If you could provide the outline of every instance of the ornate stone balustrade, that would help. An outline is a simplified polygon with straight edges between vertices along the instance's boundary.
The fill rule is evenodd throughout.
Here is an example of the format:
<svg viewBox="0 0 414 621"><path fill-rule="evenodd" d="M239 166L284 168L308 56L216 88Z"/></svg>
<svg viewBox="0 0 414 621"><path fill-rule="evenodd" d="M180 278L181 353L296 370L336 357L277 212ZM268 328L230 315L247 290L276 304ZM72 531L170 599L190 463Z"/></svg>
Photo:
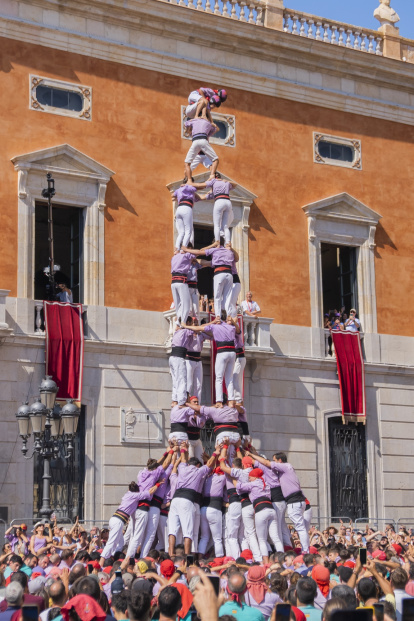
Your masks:
<svg viewBox="0 0 414 621"><path fill-rule="evenodd" d="M365 52L381 56L383 55L383 35L377 31L361 28L354 26L295 11L290 9L284 9L284 31L291 34L347 48Z"/></svg>
<svg viewBox="0 0 414 621"><path fill-rule="evenodd" d="M218 0L161 0L174 4L209 14L219 15L242 22L263 26L263 18L266 5L262 0L230 0L226 1Z"/></svg>
<svg viewBox="0 0 414 621"><path fill-rule="evenodd" d="M324 329L323 332L324 332L325 354L325 358L335 358L335 350L333 342L331 336L331 331L328 329ZM364 333L361 332L360 335L361 339L362 351L364 360L366 359L365 355L364 346Z"/></svg>
<svg viewBox="0 0 414 621"><path fill-rule="evenodd" d="M254 357L261 357L275 354L270 345L270 329L273 319L264 317L252 317L243 315L244 329L245 352L248 358L250 353ZM175 329L175 323L176 319L174 309L164 312L164 316L168 323L168 333L165 344L169 348ZM209 322L209 313L205 312L200 312L200 322L204 319ZM208 340L205 344L206 352L210 347Z"/></svg>

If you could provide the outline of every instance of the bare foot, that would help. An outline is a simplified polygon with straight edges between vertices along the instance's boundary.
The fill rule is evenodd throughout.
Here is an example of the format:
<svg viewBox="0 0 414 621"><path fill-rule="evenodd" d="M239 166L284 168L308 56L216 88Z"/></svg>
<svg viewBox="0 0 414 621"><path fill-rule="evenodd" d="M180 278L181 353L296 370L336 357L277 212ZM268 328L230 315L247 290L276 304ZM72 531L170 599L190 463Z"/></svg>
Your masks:
<svg viewBox="0 0 414 621"><path fill-rule="evenodd" d="M216 402L215 407L217 408L221 408L223 407L223 403L221 402Z"/></svg>

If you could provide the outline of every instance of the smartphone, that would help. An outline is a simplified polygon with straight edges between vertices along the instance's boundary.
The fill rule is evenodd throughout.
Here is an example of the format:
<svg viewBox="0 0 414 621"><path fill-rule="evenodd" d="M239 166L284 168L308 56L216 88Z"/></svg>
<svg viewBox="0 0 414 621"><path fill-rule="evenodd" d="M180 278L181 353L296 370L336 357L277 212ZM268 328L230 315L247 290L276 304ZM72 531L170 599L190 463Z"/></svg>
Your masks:
<svg viewBox="0 0 414 621"><path fill-rule="evenodd" d="M275 621L288 621L290 620L291 610L291 604L280 603L276 605L276 612Z"/></svg>
<svg viewBox="0 0 414 621"><path fill-rule="evenodd" d="M211 582L213 586L216 596L220 595L219 594L220 588L220 578L221 577L217 576L208 575L207 577Z"/></svg>
<svg viewBox="0 0 414 621"><path fill-rule="evenodd" d="M93 570L93 565L90 563L89 562L87 566L88 574L92 574Z"/></svg>
<svg viewBox="0 0 414 621"><path fill-rule="evenodd" d="M414 598L404 598L402 601L402 621L414 621Z"/></svg>
<svg viewBox="0 0 414 621"><path fill-rule="evenodd" d="M362 565L365 565L367 562L367 549L365 548L360 548L359 553L360 561Z"/></svg>
<svg viewBox="0 0 414 621"><path fill-rule="evenodd" d="M22 621L38 621L39 617L39 611L37 605L23 605L22 608L22 618L21 616Z"/></svg>
<svg viewBox="0 0 414 621"><path fill-rule="evenodd" d="M368 609L345 610L338 610L333 613L331 617L331 621L373 621L373 609Z"/></svg>
<svg viewBox="0 0 414 621"><path fill-rule="evenodd" d="M190 566L194 564L194 555L190 554L186 556L187 566Z"/></svg>
<svg viewBox="0 0 414 621"><path fill-rule="evenodd" d="M375 621L384 621L384 604L380 603L374 603L373 605Z"/></svg>

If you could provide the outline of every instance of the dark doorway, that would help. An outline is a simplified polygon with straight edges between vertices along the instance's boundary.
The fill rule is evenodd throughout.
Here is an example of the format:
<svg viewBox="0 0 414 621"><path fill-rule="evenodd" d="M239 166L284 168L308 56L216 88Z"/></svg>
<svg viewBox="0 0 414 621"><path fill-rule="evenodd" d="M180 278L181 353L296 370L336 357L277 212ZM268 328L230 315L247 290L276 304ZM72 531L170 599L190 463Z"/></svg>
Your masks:
<svg viewBox="0 0 414 621"><path fill-rule="evenodd" d="M197 278L198 276L198 290L201 297L207 295L208 299L214 298L213 287L213 278L214 272L212 268L207 267L198 271ZM208 246L212 244L214 240L214 236L213 227L206 227L196 226L194 229L194 245L195 249L200 249ZM212 257L203 257L203 259L210 261Z"/></svg>
<svg viewBox="0 0 414 621"><path fill-rule="evenodd" d="M62 443L60 443L58 459L51 459L51 480L50 499L51 505L58 519L64 517L73 519L77 516L82 520L84 516L84 489L85 467L85 450L86 406L82 406L78 424L77 434L73 442L74 450L70 459L64 459L65 450ZM43 459L35 452L34 465L34 515L38 515L42 502L42 491Z"/></svg>
<svg viewBox="0 0 414 621"><path fill-rule="evenodd" d="M60 271L56 273L55 281L64 282L72 292L74 304L83 302L83 271L82 267L83 259L83 208L58 205L53 205L54 245L55 263L60 266ZM35 208L35 299L41 300L46 299L46 285L48 281L42 270L49 264L48 225L48 214L47 203L36 203Z"/></svg>
<svg viewBox="0 0 414 621"><path fill-rule="evenodd" d="M329 418L329 443L330 465L331 513L332 517L348 517L353 520L368 516L366 450L365 426L361 424L343 425L341 417Z"/></svg>
<svg viewBox="0 0 414 621"><path fill-rule="evenodd" d="M348 315L351 308L357 308L357 248L345 246L338 246L331 244L321 243L321 250L322 274L323 298L323 312L326 313L335 309L339 312L343 306Z"/></svg>

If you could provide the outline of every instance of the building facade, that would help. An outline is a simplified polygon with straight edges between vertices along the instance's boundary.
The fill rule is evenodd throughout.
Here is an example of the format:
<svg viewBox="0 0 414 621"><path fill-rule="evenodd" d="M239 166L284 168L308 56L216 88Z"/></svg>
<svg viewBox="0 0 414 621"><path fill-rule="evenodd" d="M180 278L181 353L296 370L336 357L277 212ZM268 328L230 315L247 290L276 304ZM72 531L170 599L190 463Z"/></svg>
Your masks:
<svg viewBox="0 0 414 621"><path fill-rule="evenodd" d="M108 520L123 489L149 457L160 453L168 435L171 385L167 359L172 318L169 265L175 236L173 190L180 184L188 141L182 136L183 107L190 91L202 85L224 86L230 95L216 116L221 131L215 143L222 174L238 184L234 194L233 244L239 253L243 297L250 288L262 308L261 318L245 322L248 333L245 401L254 442L266 456L284 449L300 475L305 492L319 517L346 516L385 519L407 518L413 503L414 330L406 313L414 299L411 201L414 148L414 42L400 38L397 28L385 19L377 32L285 9L282 0L236 2L138 0L124 3L101 0L57 4L51 0L0 0L2 63L0 105L3 127L0 149L2 175L1 194L0 327L0 464L0 505L7 520L33 515L34 461L22 459L15 415L21 402L34 397L44 372L44 337L40 300L45 296L41 270L47 262L47 231L41 192L47 171L55 177L56 260L70 277L76 300L84 303L87 313L84 370L80 487L69 509L61 498L59 508L90 520ZM340 400L336 366L323 320L325 311L342 305L357 306L364 335L367 413L366 428L350 426L347 432L339 430ZM212 234L211 203L194 210L196 241ZM203 402L210 402L209 351L206 347ZM196 179L207 178L201 166Z"/></svg>

